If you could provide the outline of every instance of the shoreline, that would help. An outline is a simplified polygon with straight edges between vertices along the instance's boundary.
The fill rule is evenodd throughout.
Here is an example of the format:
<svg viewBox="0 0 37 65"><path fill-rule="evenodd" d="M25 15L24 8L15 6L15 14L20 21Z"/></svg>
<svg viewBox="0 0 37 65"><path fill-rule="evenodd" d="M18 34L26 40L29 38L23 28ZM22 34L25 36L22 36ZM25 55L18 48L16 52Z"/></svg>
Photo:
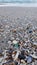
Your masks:
<svg viewBox="0 0 37 65"><path fill-rule="evenodd" d="M7 7L5 6L9 7L7 6L12 7L12 6L16 7L14 6L19 7L37 7L37 3L28 4L30 3L26 4L27 3L22 4L16 3L17 4L13 3L0 3L0 7Z"/></svg>
<svg viewBox="0 0 37 65"><path fill-rule="evenodd" d="M8 6L9 7L5 6L7 7L0 7L0 20L1 22L1 18L3 23L6 18L9 22L10 19L10 21L15 20L16 22L19 17L19 21L21 21L21 24L23 20L23 24L25 22L29 22L29 21L33 23L34 26L37 26L37 7L22 7L10 6L12 7ZM2 11L3 11L3 12L2 13ZM17 22L17 23L18 23L18 22Z"/></svg>

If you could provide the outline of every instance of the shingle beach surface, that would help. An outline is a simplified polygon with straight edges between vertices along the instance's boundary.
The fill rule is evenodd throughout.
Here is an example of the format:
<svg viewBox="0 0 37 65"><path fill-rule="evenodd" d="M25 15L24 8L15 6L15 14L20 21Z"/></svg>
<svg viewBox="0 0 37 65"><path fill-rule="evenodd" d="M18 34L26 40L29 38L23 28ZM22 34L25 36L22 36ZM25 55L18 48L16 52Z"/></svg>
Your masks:
<svg viewBox="0 0 37 65"><path fill-rule="evenodd" d="M37 8L33 8L32 6L32 8L20 7L5 7L7 8L3 7L0 7L0 65L37 65Z"/></svg>

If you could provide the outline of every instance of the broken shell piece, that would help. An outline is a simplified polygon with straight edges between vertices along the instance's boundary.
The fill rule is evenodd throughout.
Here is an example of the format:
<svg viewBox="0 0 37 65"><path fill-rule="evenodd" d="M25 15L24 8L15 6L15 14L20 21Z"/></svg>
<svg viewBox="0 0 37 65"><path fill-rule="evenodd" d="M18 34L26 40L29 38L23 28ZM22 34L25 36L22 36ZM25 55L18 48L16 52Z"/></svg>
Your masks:
<svg viewBox="0 0 37 65"><path fill-rule="evenodd" d="M21 60L21 63L25 64L26 62L23 60Z"/></svg>
<svg viewBox="0 0 37 65"><path fill-rule="evenodd" d="M31 63L32 62L32 58L33 57L29 56L27 58L27 63Z"/></svg>
<svg viewBox="0 0 37 65"><path fill-rule="evenodd" d="M37 45L36 41L35 43L34 41L33 45Z"/></svg>
<svg viewBox="0 0 37 65"><path fill-rule="evenodd" d="M11 41L8 41L8 43L11 43Z"/></svg>
<svg viewBox="0 0 37 65"><path fill-rule="evenodd" d="M15 64L11 61L6 61L8 62L5 62L1 65L13 65Z"/></svg>
<svg viewBox="0 0 37 65"><path fill-rule="evenodd" d="M3 57L0 58L0 64L3 60Z"/></svg>
<svg viewBox="0 0 37 65"><path fill-rule="evenodd" d="M13 32L15 33L17 29L14 29Z"/></svg>
<svg viewBox="0 0 37 65"><path fill-rule="evenodd" d="M37 33L37 26L34 30L35 33Z"/></svg>
<svg viewBox="0 0 37 65"><path fill-rule="evenodd" d="M37 55L34 54L36 53L32 54L29 54L35 59L37 59Z"/></svg>
<svg viewBox="0 0 37 65"><path fill-rule="evenodd" d="M11 40L14 40L15 38L11 36Z"/></svg>
<svg viewBox="0 0 37 65"><path fill-rule="evenodd" d="M0 32L3 32L4 30L5 29L0 29Z"/></svg>
<svg viewBox="0 0 37 65"><path fill-rule="evenodd" d="M13 44L17 44L19 42L15 40L14 39Z"/></svg>
<svg viewBox="0 0 37 65"><path fill-rule="evenodd" d="M19 50L16 54L15 58L13 59L16 60L18 59L18 56L20 52Z"/></svg>
<svg viewBox="0 0 37 65"><path fill-rule="evenodd" d="M9 28L9 25L6 25L5 28Z"/></svg>
<svg viewBox="0 0 37 65"><path fill-rule="evenodd" d="M13 43L14 47L17 48L18 48L19 44L18 45L18 41L14 40Z"/></svg>
<svg viewBox="0 0 37 65"><path fill-rule="evenodd" d="M8 44L12 44L12 42L10 41L8 41Z"/></svg>
<svg viewBox="0 0 37 65"><path fill-rule="evenodd" d="M3 52L4 51L0 50L0 58L3 57Z"/></svg>

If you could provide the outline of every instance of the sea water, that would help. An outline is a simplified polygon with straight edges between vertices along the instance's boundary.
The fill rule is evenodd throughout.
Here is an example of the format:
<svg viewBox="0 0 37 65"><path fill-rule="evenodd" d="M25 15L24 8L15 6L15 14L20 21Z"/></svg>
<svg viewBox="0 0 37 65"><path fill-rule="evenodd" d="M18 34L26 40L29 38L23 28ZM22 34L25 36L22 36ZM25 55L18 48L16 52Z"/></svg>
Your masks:
<svg viewBox="0 0 37 65"><path fill-rule="evenodd" d="M0 3L37 3L37 0L0 0Z"/></svg>
<svg viewBox="0 0 37 65"><path fill-rule="evenodd" d="M37 7L37 0L0 0L0 7L3 6L17 6L28 7L33 7L31 6L36 7Z"/></svg>

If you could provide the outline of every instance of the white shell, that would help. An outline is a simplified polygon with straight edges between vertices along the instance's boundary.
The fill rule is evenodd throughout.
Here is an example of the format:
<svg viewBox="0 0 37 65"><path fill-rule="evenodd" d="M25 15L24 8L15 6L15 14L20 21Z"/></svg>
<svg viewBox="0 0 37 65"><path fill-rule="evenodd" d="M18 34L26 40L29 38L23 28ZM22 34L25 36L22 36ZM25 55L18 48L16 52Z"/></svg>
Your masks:
<svg viewBox="0 0 37 65"><path fill-rule="evenodd" d="M8 41L8 44L12 44L12 42L10 41Z"/></svg>
<svg viewBox="0 0 37 65"><path fill-rule="evenodd" d="M19 42L15 40L14 39L13 44L17 44Z"/></svg>
<svg viewBox="0 0 37 65"><path fill-rule="evenodd" d="M19 53L19 50L16 54L15 58L14 59L15 61L18 57Z"/></svg>
<svg viewBox="0 0 37 65"><path fill-rule="evenodd" d="M30 54L33 58L37 59L37 56L34 54Z"/></svg>
<svg viewBox="0 0 37 65"><path fill-rule="evenodd" d="M37 43L35 42L32 44L37 45Z"/></svg>

